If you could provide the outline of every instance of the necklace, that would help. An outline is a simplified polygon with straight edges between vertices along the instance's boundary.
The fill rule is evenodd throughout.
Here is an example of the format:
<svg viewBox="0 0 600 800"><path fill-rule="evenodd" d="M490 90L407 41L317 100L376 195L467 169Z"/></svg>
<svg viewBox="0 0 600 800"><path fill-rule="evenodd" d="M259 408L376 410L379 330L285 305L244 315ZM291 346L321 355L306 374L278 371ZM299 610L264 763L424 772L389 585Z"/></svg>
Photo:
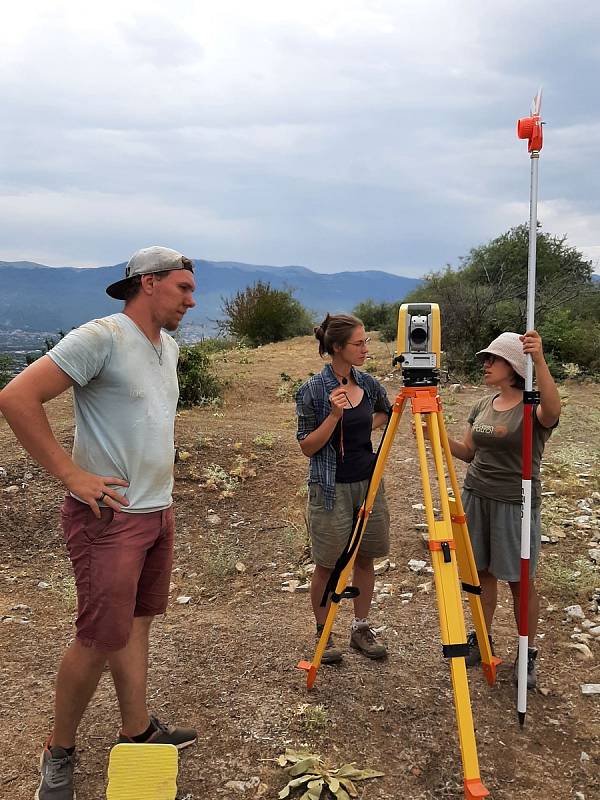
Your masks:
<svg viewBox="0 0 600 800"><path fill-rule="evenodd" d="M339 380L342 386L347 386L349 382L349 377L344 376L336 372L332 367L334 374ZM350 409L354 409L354 406L350 400L346 391L343 392Z"/></svg>
<svg viewBox="0 0 600 800"><path fill-rule="evenodd" d="M348 377L342 375L333 370L335 375L339 378L342 385L347 385L348 383Z"/></svg>
<svg viewBox="0 0 600 800"><path fill-rule="evenodd" d="M153 342L149 339L148 340L151 346L156 354L158 359L159 365L162 365L163 345L162 335L161 333L160 344L160 350L157 349Z"/></svg>

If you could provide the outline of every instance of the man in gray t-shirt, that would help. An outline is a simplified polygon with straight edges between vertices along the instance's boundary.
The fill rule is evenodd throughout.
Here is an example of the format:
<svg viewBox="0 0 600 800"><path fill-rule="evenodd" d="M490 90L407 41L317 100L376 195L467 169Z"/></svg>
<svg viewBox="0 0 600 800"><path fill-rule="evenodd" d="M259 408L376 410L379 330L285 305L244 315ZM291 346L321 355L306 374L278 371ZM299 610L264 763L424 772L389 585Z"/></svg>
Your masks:
<svg viewBox="0 0 600 800"><path fill-rule="evenodd" d="M126 301L122 312L90 322L69 333L52 350L17 376L0 394L0 409L23 446L39 464L64 483L68 493L61 510L64 536L75 575L78 603L75 639L63 656L56 682L54 728L43 751L40 783L35 800L72 800L75 738L79 722L94 692L106 661L110 666L120 706L123 726L118 741L172 744L180 749L196 741L195 729L168 727L149 714L145 699L149 628L154 617L166 610L172 560L174 529L171 492L173 483L174 423L178 397L177 367L178 345L164 330L175 331L187 310L195 305L193 262L170 248L152 247L136 251L126 267L125 278L106 288L109 296ZM42 404L73 388L76 426L72 456L57 443Z"/></svg>

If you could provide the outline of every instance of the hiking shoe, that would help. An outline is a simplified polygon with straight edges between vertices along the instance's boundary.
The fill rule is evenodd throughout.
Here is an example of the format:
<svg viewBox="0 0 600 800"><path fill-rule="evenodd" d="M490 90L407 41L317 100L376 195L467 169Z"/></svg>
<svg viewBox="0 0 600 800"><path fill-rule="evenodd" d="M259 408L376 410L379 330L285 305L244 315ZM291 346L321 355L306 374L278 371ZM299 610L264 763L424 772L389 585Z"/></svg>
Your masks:
<svg viewBox="0 0 600 800"><path fill-rule="evenodd" d="M40 760L41 781L33 800L75 800L75 793L73 785L73 775L75 755L71 755L61 747L50 747L47 743Z"/></svg>
<svg viewBox="0 0 600 800"><path fill-rule="evenodd" d="M480 649L477 640L477 636L475 631L471 631L468 635L467 640L467 644L469 651L465 659L465 663L467 667L472 667L478 665L482 661ZM492 655L495 655L492 636L488 636L492 653Z"/></svg>
<svg viewBox="0 0 600 800"><path fill-rule="evenodd" d="M321 664L333 664L341 662L343 658L342 650L335 645L332 634L330 634L324 651L321 660ZM317 641L320 637L320 633L317 633Z"/></svg>
<svg viewBox="0 0 600 800"><path fill-rule="evenodd" d="M387 650L385 646L377 641L375 634L371 628L367 625L363 625L351 631L350 646L358 650L370 659L381 659L387 657Z"/></svg>
<svg viewBox="0 0 600 800"><path fill-rule="evenodd" d="M169 726L160 722L155 716L150 716L150 721L156 731L142 744L170 744L181 750L195 743L197 739L197 730L190 728L182 728L173 726ZM120 733L117 743L136 743L132 738Z"/></svg>
<svg viewBox="0 0 600 800"><path fill-rule="evenodd" d="M537 685L537 669L536 660L538 652L536 648L528 647L527 674L527 689L535 689ZM513 682L516 686L518 683L518 655L514 662L513 675Z"/></svg>

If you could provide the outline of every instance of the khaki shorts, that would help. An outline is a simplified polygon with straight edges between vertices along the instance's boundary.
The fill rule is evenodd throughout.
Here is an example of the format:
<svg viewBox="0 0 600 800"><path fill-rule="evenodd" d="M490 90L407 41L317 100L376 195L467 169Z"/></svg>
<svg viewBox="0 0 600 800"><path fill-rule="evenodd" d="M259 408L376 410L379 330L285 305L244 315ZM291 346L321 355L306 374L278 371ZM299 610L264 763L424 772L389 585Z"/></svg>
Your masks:
<svg viewBox="0 0 600 800"><path fill-rule="evenodd" d="M486 570L500 580L517 583L520 579L521 531L521 505L480 497L465 489L462 493L462 500L466 516L470 539L478 571ZM530 579L535 576L541 541L540 507L531 510L530 541Z"/></svg>
<svg viewBox="0 0 600 800"><path fill-rule="evenodd" d="M333 509L329 511L325 509L323 501L323 489L317 484L309 484L307 511L313 561L318 565L328 569L333 569L338 558L347 544L353 529L354 513L362 504L366 495L368 479L353 483L336 483L336 495ZM389 514L382 480L358 552L362 556L369 558L380 558L389 554Z"/></svg>

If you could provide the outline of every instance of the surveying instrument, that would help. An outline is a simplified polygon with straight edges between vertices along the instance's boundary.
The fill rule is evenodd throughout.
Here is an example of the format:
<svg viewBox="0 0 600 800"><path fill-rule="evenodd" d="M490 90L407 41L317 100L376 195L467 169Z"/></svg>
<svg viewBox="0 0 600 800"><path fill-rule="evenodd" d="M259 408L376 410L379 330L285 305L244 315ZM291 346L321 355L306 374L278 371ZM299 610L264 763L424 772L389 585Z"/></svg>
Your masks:
<svg viewBox="0 0 600 800"><path fill-rule="evenodd" d="M467 593L481 654L483 671L489 684L494 685L500 659L492 655L481 603L481 590L444 422L439 391L441 340L439 305L431 303L414 303L400 306L396 350L393 366L401 365L403 385L395 400L377 455L363 504L357 512L352 532L343 553L339 557L323 595L322 607L330 600L328 615L312 661L301 661L297 667L307 671L307 688L313 687L341 600L357 597L359 589L347 585L357 552L369 518L404 407L408 403L413 414L428 533L428 541L435 581L443 656L449 660L464 776L464 797L473 800L490 795L480 778L465 660L468 650L460 587ZM440 499L441 519L435 519L423 424L426 428L431 446ZM449 476L453 497L449 496L446 484L445 466Z"/></svg>

